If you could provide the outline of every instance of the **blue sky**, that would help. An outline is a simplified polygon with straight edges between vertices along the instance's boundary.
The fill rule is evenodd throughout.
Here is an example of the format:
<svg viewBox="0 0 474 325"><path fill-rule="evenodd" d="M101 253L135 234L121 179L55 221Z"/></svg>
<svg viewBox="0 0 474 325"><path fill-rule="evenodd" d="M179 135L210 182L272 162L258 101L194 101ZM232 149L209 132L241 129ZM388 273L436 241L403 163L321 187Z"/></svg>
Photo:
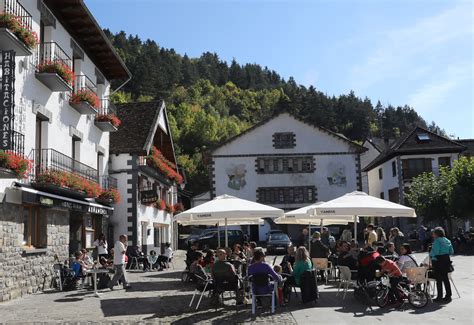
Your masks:
<svg viewBox="0 0 474 325"><path fill-rule="evenodd" d="M153 39L162 47L173 48L179 53L195 57L206 51L215 52L223 59L229 62L235 57L239 63L257 63L275 70L285 78L293 76L299 84L312 85L329 95L345 93L353 89L359 97L369 97L374 103L378 100L385 104L412 106L428 122L434 121L449 133L462 138L474 138L473 77L474 73L473 4L470 0L357 0L347 1L339 0L313 1L285 0L239 0L85 0L101 26L116 32L123 30L144 39Z"/></svg>

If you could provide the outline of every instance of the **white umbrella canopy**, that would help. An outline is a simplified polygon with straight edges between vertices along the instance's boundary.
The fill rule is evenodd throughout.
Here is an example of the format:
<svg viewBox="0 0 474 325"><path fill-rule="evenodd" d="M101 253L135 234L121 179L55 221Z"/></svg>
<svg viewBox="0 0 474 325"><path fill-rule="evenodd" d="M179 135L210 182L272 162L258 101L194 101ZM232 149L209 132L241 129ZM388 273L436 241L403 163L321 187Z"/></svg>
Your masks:
<svg viewBox="0 0 474 325"><path fill-rule="evenodd" d="M194 221L206 219L223 219L257 220L263 218L275 218L283 216L284 214L283 210L269 206L224 194L225 195L218 196L212 200L185 211L175 216L175 221Z"/></svg>
<svg viewBox="0 0 474 325"><path fill-rule="evenodd" d="M315 217L323 219L334 217L343 218L348 218L354 220L354 237L357 241L357 217L360 216L387 217L416 217L415 209L374 197L359 191L353 191L355 192L348 193L340 197L324 203L313 208L308 212Z"/></svg>
<svg viewBox="0 0 474 325"><path fill-rule="evenodd" d="M284 216L286 217L281 217L273 220L276 224L305 225L307 226L311 224L313 226L317 226L321 224L321 221L323 221L324 225L346 225L353 221L351 218L322 218L324 219L314 217L312 218L296 218L289 216Z"/></svg>
<svg viewBox="0 0 474 325"><path fill-rule="evenodd" d="M312 215L319 218L325 218L333 216L351 218L354 216L364 216L385 217L389 216L394 217L416 217L415 209L374 197L363 192L355 191L319 205L313 208L308 212Z"/></svg>
<svg viewBox="0 0 474 325"><path fill-rule="evenodd" d="M212 200L178 214L173 219L179 223L208 220L214 221L219 220L224 221L226 235L225 238L225 245L228 246L227 230L228 222L231 220L238 220L242 222L245 220L259 220L262 218L276 218L284 215L284 211L280 209L228 195L224 194L225 195L218 196Z"/></svg>
<svg viewBox="0 0 474 325"><path fill-rule="evenodd" d="M198 225L203 226L223 226L225 222L221 219L206 219L204 220L182 221L178 221L178 223L184 226ZM246 219L230 219L228 220L227 221L227 225L230 226L253 225L263 225L265 220L261 219L250 220Z"/></svg>

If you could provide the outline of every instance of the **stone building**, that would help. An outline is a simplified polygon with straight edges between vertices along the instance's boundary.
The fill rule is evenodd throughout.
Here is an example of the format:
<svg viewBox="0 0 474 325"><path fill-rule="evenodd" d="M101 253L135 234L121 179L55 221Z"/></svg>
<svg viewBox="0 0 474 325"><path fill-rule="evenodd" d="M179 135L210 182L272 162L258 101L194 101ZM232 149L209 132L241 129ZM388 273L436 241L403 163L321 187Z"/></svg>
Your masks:
<svg viewBox="0 0 474 325"><path fill-rule="evenodd" d="M341 135L301 120L287 113L283 113L258 124L224 143L211 152L211 197L227 194L281 208L287 211L302 207L318 201L328 201L349 192L362 189L360 161L361 155L366 149ZM272 227L271 220L267 220L263 226L248 226L250 240L265 240L268 230ZM287 233L296 239L301 227L288 225Z"/></svg>
<svg viewBox="0 0 474 325"><path fill-rule="evenodd" d="M0 66L1 86L0 159L0 302L50 287L53 262L66 260L75 250L82 248L92 249L92 243L99 233L108 233L108 216L113 213L112 202L115 197L116 180L108 175L109 145L109 133L117 130L115 111L108 98L112 90L110 84L112 80L128 80L130 74L83 1L31 0L8 0L0 2L2 21L12 22L0 27Z"/></svg>
<svg viewBox="0 0 474 325"><path fill-rule="evenodd" d="M111 162L109 173L118 179L119 189L123 200L115 206L116 210L111 220L115 239L121 234L128 234L129 245L140 246L143 252L154 250L159 253L166 242L176 245L173 234L176 230L173 225L172 216L176 208L180 206L177 202L178 198L178 188L182 189L184 185L184 180L176 164L173 142L167 116L165 103L160 102L133 103L118 106L118 115L123 123L119 131L112 135L110 144Z"/></svg>

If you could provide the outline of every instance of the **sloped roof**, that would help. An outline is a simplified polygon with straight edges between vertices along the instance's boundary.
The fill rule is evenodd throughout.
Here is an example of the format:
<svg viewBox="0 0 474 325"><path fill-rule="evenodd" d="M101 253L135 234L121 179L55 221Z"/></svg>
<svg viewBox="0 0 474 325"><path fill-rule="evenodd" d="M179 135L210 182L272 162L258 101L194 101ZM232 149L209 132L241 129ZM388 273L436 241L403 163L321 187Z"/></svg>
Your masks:
<svg viewBox="0 0 474 325"><path fill-rule="evenodd" d="M58 19L68 32L78 43L108 80L119 79L125 79L131 77L131 73L115 50L113 46L85 4L83 0L44 0L44 2L54 15Z"/></svg>
<svg viewBox="0 0 474 325"><path fill-rule="evenodd" d="M474 139L460 139L455 141L468 148L466 150L462 152L462 154L468 156L473 157L474 155Z"/></svg>
<svg viewBox="0 0 474 325"><path fill-rule="evenodd" d="M249 133L272 120L284 114L288 114L289 115L296 120L300 122L311 126L322 131L343 141L347 143L356 148L358 152L364 152L368 149L359 144L338 133L332 131L323 127L319 126L304 120L298 117L291 113L287 112L281 112L281 113L263 120L235 136L228 139L222 143L218 144L220 145L211 149L211 154L220 148Z"/></svg>
<svg viewBox="0 0 474 325"><path fill-rule="evenodd" d="M417 125L412 131L408 132L394 142L368 165L362 170L365 172L370 170L378 166L388 160L396 156L401 155L428 154L461 152L467 148L461 144L450 139L439 135ZM428 141L420 141L418 138L418 134L426 134L430 137Z"/></svg>
<svg viewBox="0 0 474 325"><path fill-rule="evenodd" d="M154 101L152 102L146 102L121 104L117 106L117 115L122 123L117 132L111 133L110 138L110 153L115 154L126 153L142 155L147 155L154 144L159 149L167 159L176 164L174 152L174 147L170 131L168 127L168 122L165 103L162 101Z"/></svg>

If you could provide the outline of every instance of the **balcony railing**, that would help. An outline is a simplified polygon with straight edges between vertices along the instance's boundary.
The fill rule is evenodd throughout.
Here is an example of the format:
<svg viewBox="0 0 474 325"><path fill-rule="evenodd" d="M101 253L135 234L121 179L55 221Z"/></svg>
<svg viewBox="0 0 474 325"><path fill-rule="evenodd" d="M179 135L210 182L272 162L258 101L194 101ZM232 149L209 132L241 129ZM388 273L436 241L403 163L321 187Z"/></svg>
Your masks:
<svg viewBox="0 0 474 325"><path fill-rule="evenodd" d="M83 74L79 75L76 75L75 77L74 88L73 86L74 92L76 92L82 90L89 90L93 92L93 93L97 93L97 87L93 81L90 78Z"/></svg>
<svg viewBox="0 0 474 325"><path fill-rule="evenodd" d="M40 64L48 62L58 62L63 64L69 68L72 72L72 60L60 46L55 42L46 42L38 45L37 60L37 64Z"/></svg>
<svg viewBox="0 0 474 325"><path fill-rule="evenodd" d="M16 16L23 26L30 30L31 30L32 26L32 15L16 0L4 0L0 2L0 12L3 12Z"/></svg>
<svg viewBox="0 0 474 325"><path fill-rule="evenodd" d="M24 134L20 133L16 131L12 131L12 146L11 150L17 154L22 155L24 155L24 146L25 138Z"/></svg>
<svg viewBox="0 0 474 325"><path fill-rule="evenodd" d="M98 111L98 115L105 115L112 114L116 115L117 113L116 106L111 102L109 98L104 98L100 99L100 107Z"/></svg>
<svg viewBox="0 0 474 325"><path fill-rule="evenodd" d="M100 177L101 180L100 184L103 189L117 189L118 187L118 181L117 179L113 177L108 175L105 175Z"/></svg>
<svg viewBox="0 0 474 325"><path fill-rule="evenodd" d="M85 178L86 179L95 182L99 182L97 169L95 169L76 160L53 149L33 149L30 157L33 161L34 166L33 170L32 181L35 181L35 175L41 174L42 172L49 171L56 171L74 173Z"/></svg>

